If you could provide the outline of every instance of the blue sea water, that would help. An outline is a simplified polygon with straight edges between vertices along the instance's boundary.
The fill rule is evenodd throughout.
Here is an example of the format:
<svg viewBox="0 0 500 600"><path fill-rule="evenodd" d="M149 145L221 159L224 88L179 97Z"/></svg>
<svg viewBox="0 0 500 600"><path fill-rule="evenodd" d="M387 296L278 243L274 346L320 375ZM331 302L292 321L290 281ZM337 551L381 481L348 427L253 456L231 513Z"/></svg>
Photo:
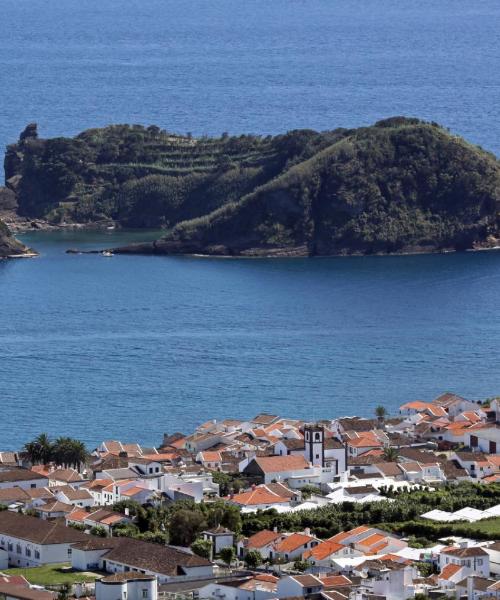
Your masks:
<svg viewBox="0 0 500 600"><path fill-rule="evenodd" d="M0 263L0 449L15 448L40 431L78 436L93 445L106 436L158 444L164 431L187 430L211 417L246 417L263 410L307 418L352 414L371 415L377 403L393 411L402 401L433 396L448 388L475 399L499 393L500 291L500 253L403 257L300 260L231 260L180 258L72 256L63 253L69 246L101 246L146 237L151 233L114 232L107 234L75 233L35 233L24 238L41 252L39 259ZM0 147L15 140L28 121L38 121L41 136L72 135L86 128L120 122L156 124L173 131L212 134L249 132L267 134L302 127L326 129L364 125L397 113L438 121L477 144L500 155L500 3L496 0L310 0L63 0L2 0L0 8Z"/></svg>

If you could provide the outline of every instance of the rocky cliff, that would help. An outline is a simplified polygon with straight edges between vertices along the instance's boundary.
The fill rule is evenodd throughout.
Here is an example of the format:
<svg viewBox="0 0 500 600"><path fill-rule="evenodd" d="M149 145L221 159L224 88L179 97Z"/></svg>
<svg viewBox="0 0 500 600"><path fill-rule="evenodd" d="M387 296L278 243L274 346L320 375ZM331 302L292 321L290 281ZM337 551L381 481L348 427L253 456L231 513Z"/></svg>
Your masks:
<svg viewBox="0 0 500 600"><path fill-rule="evenodd" d="M15 238L13 236L4 222L0 220L0 258L15 256L32 255L34 252Z"/></svg>

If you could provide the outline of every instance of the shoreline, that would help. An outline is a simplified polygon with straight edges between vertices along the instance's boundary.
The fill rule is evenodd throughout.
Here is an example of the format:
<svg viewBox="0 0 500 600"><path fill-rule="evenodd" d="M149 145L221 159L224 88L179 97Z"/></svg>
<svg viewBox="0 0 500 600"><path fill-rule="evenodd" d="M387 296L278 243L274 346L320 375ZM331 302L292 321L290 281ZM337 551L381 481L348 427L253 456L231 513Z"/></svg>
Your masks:
<svg viewBox="0 0 500 600"><path fill-rule="evenodd" d="M471 248L461 250L452 249L440 250L429 250L388 253L374 253L370 254L356 253L347 254L343 253L324 255L290 254L258 254L248 255L191 253L172 253L146 252L122 252L115 248L98 249L88 250L80 250L76 248L68 248L65 252L68 254L92 254L101 255L108 253L114 256L134 256L167 257L206 259L235 260L258 260L281 259L287 260L296 259L320 259L343 258L363 258L376 257L380 258L389 257L424 256L454 254L462 252L466 252L470 253L500 251L500 246L491 247Z"/></svg>

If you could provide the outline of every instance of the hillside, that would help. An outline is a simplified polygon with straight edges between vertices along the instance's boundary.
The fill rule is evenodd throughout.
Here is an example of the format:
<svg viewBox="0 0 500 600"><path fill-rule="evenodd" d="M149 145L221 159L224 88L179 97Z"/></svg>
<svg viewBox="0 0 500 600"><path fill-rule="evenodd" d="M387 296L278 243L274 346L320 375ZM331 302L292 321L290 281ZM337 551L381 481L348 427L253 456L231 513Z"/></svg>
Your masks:
<svg viewBox="0 0 500 600"><path fill-rule="evenodd" d="M321 134L310 131L299 131L275 137L245 136L231 137L225 134L218 138L195 138L173 134L155 127L119 125L85 131L74 138L39 139L36 124L31 124L22 132L18 142L7 147L5 159L5 178L7 187L16 194L17 215L30 219L42 219L53 225L74 223L87 224L112 221L124 227L169 227L181 221L204 215L228 202L236 201L281 173L292 164L308 158L337 139L342 132Z"/></svg>
<svg viewBox="0 0 500 600"><path fill-rule="evenodd" d="M129 227L164 227L166 235L155 243L117 249L116 252L189 253L254 256L263 255L323 255L389 253L473 248L499 244L500 166L496 158L435 124L397 117L355 130L341 129L320 133L303 129L275 137L245 136L195 139L166 132L158 128L120 125L86 131L74 138L39 139L35 124L27 127L17 143L8 147L5 160L6 184L16 197L18 215L31 219L43 219L50 223L114 223Z"/></svg>
<svg viewBox="0 0 500 600"><path fill-rule="evenodd" d="M435 125L410 120L392 119L350 133L307 160L293 166L284 173L236 202L232 202L201 218L180 223L154 244L118 249L117 252L192 253L253 256L264 255L320 255L394 253L449 250L499 245L500 167L496 158Z"/></svg>

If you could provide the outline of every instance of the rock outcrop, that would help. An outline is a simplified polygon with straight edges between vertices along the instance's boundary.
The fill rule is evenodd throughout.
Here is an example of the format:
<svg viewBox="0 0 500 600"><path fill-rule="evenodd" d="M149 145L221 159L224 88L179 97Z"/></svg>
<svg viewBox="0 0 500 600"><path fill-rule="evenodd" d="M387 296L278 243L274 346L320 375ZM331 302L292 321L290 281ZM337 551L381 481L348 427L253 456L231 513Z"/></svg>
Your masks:
<svg viewBox="0 0 500 600"><path fill-rule="evenodd" d="M0 258L24 256L31 256L35 254L34 251L23 244L13 236L4 222L0 220Z"/></svg>

